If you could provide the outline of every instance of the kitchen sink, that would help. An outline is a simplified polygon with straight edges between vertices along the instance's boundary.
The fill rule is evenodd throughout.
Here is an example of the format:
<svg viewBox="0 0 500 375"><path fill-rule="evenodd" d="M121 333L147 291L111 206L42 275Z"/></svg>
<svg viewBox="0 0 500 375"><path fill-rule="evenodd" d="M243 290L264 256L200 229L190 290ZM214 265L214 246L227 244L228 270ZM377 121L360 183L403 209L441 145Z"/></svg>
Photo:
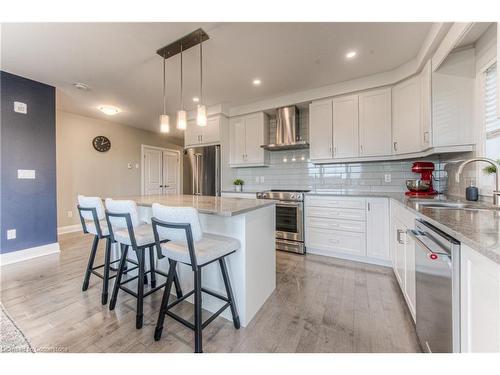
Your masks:
<svg viewBox="0 0 500 375"><path fill-rule="evenodd" d="M419 206L431 208L436 209L452 209L475 210L482 210L489 211L491 210L496 211L500 210L500 208L493 206L487 206L475 204L471 204L459 202L447 202L425 201L416 201L415 203Z"/></svg>

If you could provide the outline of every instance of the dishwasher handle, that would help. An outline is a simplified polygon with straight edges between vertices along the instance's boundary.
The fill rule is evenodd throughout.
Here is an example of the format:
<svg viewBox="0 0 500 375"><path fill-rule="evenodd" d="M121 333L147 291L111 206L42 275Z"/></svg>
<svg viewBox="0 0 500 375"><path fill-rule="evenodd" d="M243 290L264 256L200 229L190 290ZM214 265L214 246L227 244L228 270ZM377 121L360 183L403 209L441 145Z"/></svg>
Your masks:
<svg viewBox="0 0 500 375"><path fill-rule="evenodd" d="M423 232L416 230L412 229L408 229L407 234L415 240L421 247L427 251L430 259L435 260L439 259L439 255L445 256L451 259L450 253L448 253Z"/></svg>

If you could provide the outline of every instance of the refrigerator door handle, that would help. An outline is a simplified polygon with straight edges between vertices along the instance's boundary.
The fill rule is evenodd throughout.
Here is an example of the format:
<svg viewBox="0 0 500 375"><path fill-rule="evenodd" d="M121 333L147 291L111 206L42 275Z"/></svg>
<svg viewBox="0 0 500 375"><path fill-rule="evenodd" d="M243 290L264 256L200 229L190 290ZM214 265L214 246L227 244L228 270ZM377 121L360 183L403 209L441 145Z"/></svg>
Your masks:
<svg viewBox="0 0 500 375"><path fill-rule="evenodd" d="M215 184L215 196L221 196L221 186L220 188L221 183L221 179L220 160L220 146L216 146L215 151L215 179L216 177Z"/></svg>

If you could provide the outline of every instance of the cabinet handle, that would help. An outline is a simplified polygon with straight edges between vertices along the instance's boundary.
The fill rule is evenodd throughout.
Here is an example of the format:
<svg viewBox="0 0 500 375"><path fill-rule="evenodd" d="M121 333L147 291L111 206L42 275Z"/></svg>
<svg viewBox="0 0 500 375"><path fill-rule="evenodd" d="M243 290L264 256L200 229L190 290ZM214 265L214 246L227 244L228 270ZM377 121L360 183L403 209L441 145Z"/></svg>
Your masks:
<svg viewBox="0 0 500 375"><path fill-rule="evenodd" d="M337 149L336 145L333 149L333 155L334 157L337 153Z"/></svg>
<svg viewBox="0 0 500 375"><path fill-rule="evenodd" d="M371 207L370 208L370 204L368 201L367 206L367 210L370 211Z"/></svg>
<svg viewBox="0 0 500 375"><path fill-rule="evenodd" d="M397 239L398 243L403 244L407 243L406 242L406 241L401 240L401 234L405 234L407 233L403 230L399 229L397 229Z"/></svg>
<svg viewBox="0 0 500 375"><path fill-rule="evenodd" d="M425 132L424 133L424 141L425 143L429 143L429 132L427 131Z"/></svg>
<svg viewBox="0 0 500 375"><path fill-rule="evenodd" d="M360 154L363 154L363 145L360 145Z"/></svg>
<svg viewBox="0 0 500 375"><path fill-rule="evenodd" d="M397 151L397 142L395 142L393 143L394 151Z"/></svg>

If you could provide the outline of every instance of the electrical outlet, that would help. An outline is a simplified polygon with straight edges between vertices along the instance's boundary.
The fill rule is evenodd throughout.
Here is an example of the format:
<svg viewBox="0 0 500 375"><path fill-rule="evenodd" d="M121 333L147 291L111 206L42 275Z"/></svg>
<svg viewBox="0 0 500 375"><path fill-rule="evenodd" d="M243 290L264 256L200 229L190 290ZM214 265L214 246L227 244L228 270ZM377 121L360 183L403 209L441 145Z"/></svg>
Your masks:
<svg viewBox="0 0 500 375"><path fill-rule="evenodd" d="M255 181L257 184L261 181L260 180L259 176L255 176Z"/></svg>
<svg viewBox="0 0 500 375"><path fill-rule="evenodd" d="M72 211L67 211L67 216L68 218L72 218L73 216L73 215Z"/></svg>
<svg viewBox="0 0 500 375"><path fill-rule="evenodd" d="M17 239L16 238L17 234L16 233L16 229L11 229L7 230L7 240Z"/></svg>
<svg viewBox="0 0 500 375"><path fill-rule="evenodd" d="M19 102L15 101L14 104L14 110L16 113L27 114L27 104L22 102Z"/></svg>
<svg viewBox="0 0 500 375"><path fill-rule="evenodd" d="M34 170L25 170L19 169L18 171L17 169L18 179L35 179L36 177L36 171Z"/></svg>
<svg viewBox="0 0 500 375"><path fill-rule="evenodd" d="M384 176L384 180L386 183L390 183L392 181L392 177L391 174L385 174Z"/></svg>
<svg viewBox="0 0 500 375"><path fill-rule="evenodd" d="M263 176L261 176L260 179L261 184L264 183L265 177Z"/></svg>

